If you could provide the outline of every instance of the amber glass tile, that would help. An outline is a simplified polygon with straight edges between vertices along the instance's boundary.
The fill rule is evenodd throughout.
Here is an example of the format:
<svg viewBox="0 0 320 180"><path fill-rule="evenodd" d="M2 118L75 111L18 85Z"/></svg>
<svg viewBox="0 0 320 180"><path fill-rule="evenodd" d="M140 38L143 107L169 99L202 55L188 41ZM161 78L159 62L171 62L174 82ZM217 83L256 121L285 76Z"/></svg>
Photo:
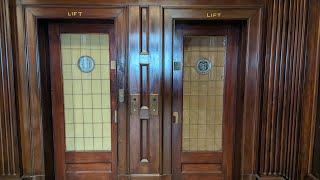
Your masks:
<svg viewBox="0 0 320 180"><path fill-rule="evenodd" d="M110 83L109 50L109 38L108 34L100 34L96 33L84 34L70 34L64 33L60 35L61 43L61 48L64 98L65 124L65 133L66 151L111 151L111 114ZM78 61L81 56L89 56L93 58L95 66L93 70L89 73L81 71L78 65Z"/></svg>
<svg viewBox="0 0 320 180"><path fill-rule="evenodd" d="M222 118L223 110L224 72L226 48L225 43L226 38L223 36L186 36L184 40L184 51L183 74L183 106L182 147L183 151L222 151L222 130L223 125ZM199 74L196 69L197 61L201 58L205 58L210 60L212 64L212 70L206 74Z"/></svg>

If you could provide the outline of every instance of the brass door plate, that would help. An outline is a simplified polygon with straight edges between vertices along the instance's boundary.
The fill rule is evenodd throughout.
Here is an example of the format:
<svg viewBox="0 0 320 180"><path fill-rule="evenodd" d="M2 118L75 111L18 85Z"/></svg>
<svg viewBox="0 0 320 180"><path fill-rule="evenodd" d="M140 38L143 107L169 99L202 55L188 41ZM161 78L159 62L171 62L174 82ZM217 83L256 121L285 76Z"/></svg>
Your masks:
<svg viewBox="0 0 320 180"><path fill-rule="evenodd" d="M150 111L151 115L156 116L160 113L158 113L159 109L158 107L159 105L159 98L158 94L150 94Z"/></svg>
<svg viewBox="0 0 320 180"><path fill-rule="evenodd" d="M140 106L140 94L131 94L130 97L130 111L131 115L137 115L139 114Z"/></svg>

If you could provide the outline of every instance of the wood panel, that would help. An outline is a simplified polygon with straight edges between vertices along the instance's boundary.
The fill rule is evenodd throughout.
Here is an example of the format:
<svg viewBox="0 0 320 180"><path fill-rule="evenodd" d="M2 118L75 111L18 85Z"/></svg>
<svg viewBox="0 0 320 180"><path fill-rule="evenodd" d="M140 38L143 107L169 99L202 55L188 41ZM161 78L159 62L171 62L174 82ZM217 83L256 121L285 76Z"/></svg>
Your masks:
<svg viewBox="0 0 320 180"><path fill-rule="evenodd" d="M262 116L260 148L260 174L266 176L280 176L292 179L297 179L299 150L300 126L300 112L302 105L302 97L304 70L306 60L304 51L306 39L307 0L301 0L294 1L286 0L268 0L266 6L266 11L267 23L265 24L266 30L266 43L265 47L263 93L262 102L263 106L262 111Z"/></svg>
<svg viewBox="0 0 320 180"><path fill-rule="evenodd" d="M320 149L319 144L320 140L319 119L319 110L320 104L319 95L320 91L319 86L319 76L320 54L320 12L319 10L320 6L320 2L316 0L309 1L309 6L307 26L308 32L307 32L306 55L305 77L304 86L301 115L302 120L301 133L301 142L300 153L299 157L301 174L299 175L300 179L313 179L320 178L320 160L319 155Z"/></svg>
<svg viewBox="0 0 320 180"><path fill-rule="evenodd" d="M311 152L312 156L312 160L311 171L311 172L309 173L318 178L320 178L320 141L320 106L319 102L320 95L319 97L320 89L318 89L318 97L317 102L318 100L317 108L317 112L318 112L316 121L314 129L313 148L313 152Z"/></svg>
<svg viewBox="0 0 320 180"><path fill-rule="evenodd" d="M93 179L97 180L99 179L103 180L108 179L112 179L112 177L110 174L112 171L112 167L111 163L99 163L89 164L86 163L82 164L67 164L66 169L66 176L68 180L76 179L74 180L83 179Z"/></svg>
<svg viewBox="0 0 320 180"><path fill-rule="evenodd" d="M67 174L68 172L79 171L103 171L109 173L111 172L111 163L100 163L88 164L85 163L81 164L68 164L66 168Z"/></svg>
<svg viewBox="0 0 320 180"><path fill-rule="evenodd" d="M223 161L222 157L223 157L221 152L212 152L214 153L205 152L193 153L183 152L181 155L181 162L184 163L206 163L221 164Z"/></svg>
<svg viewBox="0 0 320 180"><path fill-rule="evenodd" d="M221 164L183 164L182 167L182 173L221 173L223 169Z"/></svg>
<svg viewBox="0 0 320 180"><path fill-rule="evenodd" d="M161 109L159 107L161 102L159 102L161 79L161 42L161 23L161 10L159 6L150 6L146 7L132 6L129 9L129 75L130 107L130 128L129 132L130 136L130 172L134 174L145 174L149 173L160 174L161 131L160 115Z"/></svg>
<svg viewBox="0 0 320 180"><path fill-rule="evenodd" d="M0 2L0 180L4 177L18 177L20 174L20 169L18 149L18 140L16 120L16 111L14 83L13 54L12 50L11 37L10 16L9 1L5 0Z"/></svg>

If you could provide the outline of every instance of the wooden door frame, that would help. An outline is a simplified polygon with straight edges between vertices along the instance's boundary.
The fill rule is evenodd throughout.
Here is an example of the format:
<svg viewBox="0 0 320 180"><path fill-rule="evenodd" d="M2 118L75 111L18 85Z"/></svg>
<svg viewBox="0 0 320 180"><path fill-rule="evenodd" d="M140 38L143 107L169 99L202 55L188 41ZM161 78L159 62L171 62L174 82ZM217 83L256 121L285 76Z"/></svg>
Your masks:
<svg viewBox="0 0 320 180"><path fill-rule="evenodd" d="M113 20L115 29L117 67L117 79L118 89L122 89L126 90L127 83L126 54L127 33L126 22L126 9L113 7L109 8L86 8L56 7L27 7L17 6L17 29L19 30L17 36L18 44L16 68L17 70L17 97L19 104L19 116L21 143L21 148L22 154L21 159L23 166L23 172L31 173L35 171L36 175L44 171L43 166L44 163L51 163L50 168L53 162L43 162L53 158L47 156L44 151L47 142L45 141L46 131L45 121L51 122L51 119L43 119L44 115L51 108L43 107L43 103L47 100L45 97L48 92L44 90L42 78L49 79L46 74L50 72L47 68L43 74L41 64L41 60L47 59L41 55L39 44L43 44L38 27L39 20L52 20L61 19L84 20ZM127 136L126 132L127 126L127 113L126 101L118 102L118 156L118 166L115 170L119 173L126 173L127 169ZM82 12L81 15L70 16L70 12L76 12ZM51 102L46 102L51 106ZM23 174L27 176L30 174ZM45 172L48 172L46 168Z"/></svg>
<svg viewBox="0 0 320 180"><path fill-rule="evenodd" d="M319 96L320 90L320 67L319 69L320 61L320 14L319 10L320 6L320 2L316 0L310 0L309 5L310 6L308 22L307 26L308 32L306 48L306 51L304 55L308 63L305 64L305 70L304 85L302 101L303 105L301 111L301 130L300 149L299 165L301 168L301 173L298 177L301 179L314 179L318 178L313 174L314 153L315 149L316 129L316 124L320 114L318 110L320 102Z"/></svg>
<svg viewBox="0 0 320 180"><path fill-rule="evenodd" d="M164 51L163 94L168 95L172 95L172 77L173 73L172 66L174 60L173 53L173 35L176 21L181 20L239 20L247 22L242 34L246 36L245 53L245 79L243 119L242 126L241 149L237 150L241 157L236 159L241 161L241 176L245 179L249 179L256 176L258 164L259 133L261 102L260 104L261 91L260 87L262 75L261 40L262 40L262 7L245 8L236 8L238 9L219 7L213 7L208 6L187 9L183 9L168 7L164 9ZM168 161L171 162L172 156L171 142L172 138L172 96L164 96L163 101L163 152L165 155L163 159L164 166L171 167ZM216 12L215 16L212 15ZM219 17L217 13L220 13Z"/></svg>

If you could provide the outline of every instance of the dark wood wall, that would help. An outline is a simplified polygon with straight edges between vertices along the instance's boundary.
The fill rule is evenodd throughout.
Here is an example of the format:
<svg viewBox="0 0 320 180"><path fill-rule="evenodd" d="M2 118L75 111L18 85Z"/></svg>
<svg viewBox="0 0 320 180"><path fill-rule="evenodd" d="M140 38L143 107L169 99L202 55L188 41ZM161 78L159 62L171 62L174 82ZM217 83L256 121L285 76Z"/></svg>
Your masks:
<svg viewBox="0 0 320 180"><path fill-rule="evenodd" d="M316 0L264 0L263 40L261 45L263 49L263 72L261 82L261 108L260 131L257 162L257 170L251 177L296 179L319 178L319 167L320 161L318 156L320 149L318 142L320 138L319 122L318 103L319 85L320 21L320 2ZM19 1L1 0L0 5L0 128L0 179L6 177L40 177L45 176L47 167L45 160L46 149L43 144L44 132L43 114L40 109L35 108L41 103L41 93L36 90L41 81L37 81L41 75L37 69L41 65L24 58L26 52L16 50L24 47L23 41L17 41L25 38L23 31L26 27L25 21L32 17L24 17L25 8L31 5L37 6L50 5L54 6L65 5L69 6L75 4L90 5L89 1L72 0L68 1L60 0L23 0ZM162 22L162 10L161 5L167 7L180 5L182 1L176 0L162 2L155 0L146 1L92 0L92 5L128 7L128 25L129 37L128 51L133 55L129 58L132 69L128 72L134 74L133 68L140 67L139 63L143 63L146 56L150 56L154 62L149 69L156 73L149 74L148 90L153 94L161 94L161 84L162 60L161 48ZM183 1L186 8L198 8L194 5L206 5L210 4L214 7L224 6L241 7L251 7L260 6L263 2L256 0L248 0L208 1L204 0L198 1ZM129 79L129 94L141 93L144 89L134 89L132 84L139 83L137 79ZM170 174L170 159L162 158L163 174ZM118 166L121 173L127 173L128 162L122 159ZM29 84L20 78L26 76L36 84ZM156 49L147 55L149 48ZM159 132L159 138L167 135ZM36 38L36 33L28 37ZM130 42L140 42L140 46ZM154 116L155 120L162 117ZM144 39L141 43L138 39ZM156 151L158 147L152 147ZM22 64L27 66L18 66Z"/></svg>
<svg viewBox="0 0 320 180"><path fill-rule="evenodd" d="M262 100L263 105L262 114L260 149L260 174L268 176L282 176L294 179L297 177L298 167L300 127L301 127L300 112L302 105L302 100L304 73L304 68L307 61L305 56L307 11L308 0L268 0L266 4L266 21L265 25L266 33L264 65L263 95Z"/></svg>

